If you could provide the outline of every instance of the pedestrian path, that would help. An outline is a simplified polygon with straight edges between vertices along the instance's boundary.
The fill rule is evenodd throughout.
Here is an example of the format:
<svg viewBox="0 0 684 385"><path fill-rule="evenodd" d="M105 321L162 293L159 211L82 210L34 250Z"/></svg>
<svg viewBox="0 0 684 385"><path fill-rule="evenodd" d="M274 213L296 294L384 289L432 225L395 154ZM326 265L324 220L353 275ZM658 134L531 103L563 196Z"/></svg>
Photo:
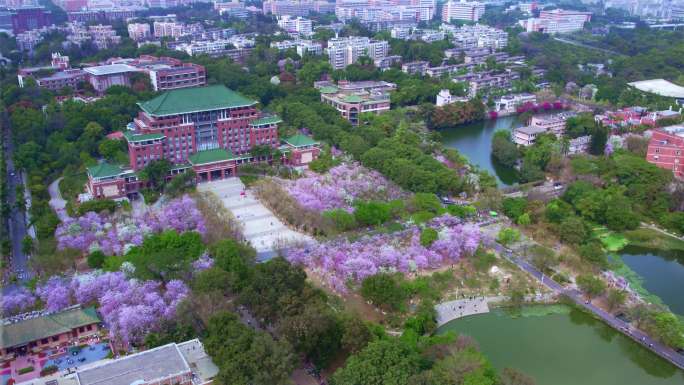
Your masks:
<svg viewBox="0 0 684 385"><path fill-rule="evenodd" d="M478 314L488 313L489 311L488 303L500 301L504 299L504 297L470 297L468 298L445 302L439 304L434 307L437 313L437 327L441 326L455 319Z"/></svg>
<svg viewBox="0 0 684 385"><path fill-rule="evenodd" d="M64 178L60 177L54 181L48 186L48 190L50 197L49 204L56 213L59 219L63 222L70 218L66 211L66 202L63 198L60 191L59 186L60 181Z"/></svg>
<svg viewBox="0 0 684 385"><path fill-rule="evenodd" d="M197 186L199 191L209 191L215 193L226 207L243 226L243 234L246 240L260 253L283 248L289 244L303 242L312 242L313 238L305 234L292 230L283 223L248 190L237 177L203 183Z"/></svg>

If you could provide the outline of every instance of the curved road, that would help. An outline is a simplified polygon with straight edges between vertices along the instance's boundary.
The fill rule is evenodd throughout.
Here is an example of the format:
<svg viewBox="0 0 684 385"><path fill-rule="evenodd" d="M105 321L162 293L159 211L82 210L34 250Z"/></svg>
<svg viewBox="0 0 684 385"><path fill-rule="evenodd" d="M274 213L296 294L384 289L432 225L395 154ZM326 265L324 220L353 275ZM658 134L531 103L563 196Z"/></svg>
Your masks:
<svg viewBox="0 0 684 385"><path fill-rule="evenodd" d="M684 355L678 353L667 346L653 339L645 333L640 330L633 328L626 322L620 319L587 301L579 290L567 289L543 274L533 266L516 256L508 249L496 243L495 249L508 260L513 263L539 280L545 285L559 294L564 294L570 298L578 305L599 317L607 324L626 335L679 368L684 370Z"/></svg>

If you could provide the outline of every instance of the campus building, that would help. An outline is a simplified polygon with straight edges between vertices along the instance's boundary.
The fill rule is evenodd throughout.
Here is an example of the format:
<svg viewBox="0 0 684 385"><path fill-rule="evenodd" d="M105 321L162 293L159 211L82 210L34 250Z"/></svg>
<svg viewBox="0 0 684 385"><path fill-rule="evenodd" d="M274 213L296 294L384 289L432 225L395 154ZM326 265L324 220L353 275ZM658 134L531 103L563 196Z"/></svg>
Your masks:
<svg viewBox="0 0 684 385"><path fill-rule="evenodd" d="M531 18L524 20L520 20L519 23L527 32L538 32L552 34L557 34L570 33L582 30L585 23L591 20L592 13L588 12L573 11L558 9L547 11L541 11L539 18Z"/></svg>
<svg viewBox="0 0 684 385"><path fill-rule="evenodd" d="M1 320L0 329L0 363L13 359L17 356L51 350L58 347L71 346L75 343L99 333L101 321L94 308L90 307L84 309L78 305L56 312L34 312L15 316Z"/></svg>
<svg viewBox="0 0 684 385"><path fill-rule="evenodd" d="M684 178L684 169L682 165L684 162L684 126L680 125L676 125L654 130L650 139L647 152L646 160L660 168L671 170L676 177L680 178Z"/></svg>
<svg viewBox="0 0 684 385"><path fill-rule="evenodd" d="M535 142L538 135L543 134L553 134L557 137L561 137L565 131L567 119L576 115L571 112L566 113L561 113L553 115L547 115L533 116L530 121L528 126L517 128L513 131L513 140L517 145L527 146L531 145Z"/></svg>
<svg viewBox="0 0 684 385"><path fill-rule="evenodd" d="M12 31L15 35L23 32L48 26L52 24L52 13L43 7L22 7L22 8L11 9L11 15Z"/></svg>
<svg viewBox="0 0 684 385"><path fill-rule="evenodd" d="M197 182L209 181L234 176L240 165L269 159L265 156L256 156L250 152L256 147L279 149L285 162L295 167L304 165L318 156L318 143L307 143L294 137L287 140L281 145L278 136L278 125L281 121L277 116L263 116L256 107L257 103L221 85L180 89L169 91L149 101L138 103L141 110L123 135L128 144L129 165L116 165L101 163L88 169L88 182L86 187L88 194L94 198L118 199L136 194L145 182L139 179L136 172L141 170L154 161L164 159L174 164L167 178L172 178L191 169L196 175Z"/></svg>
<svg viewBox="0 0 684 385"><path fill-rule="evenodd" d="M484 3L474 1L458 0L460 1L450 0L443 5L442 14L442 21L448 23L454 20L463 20L476 22L484 15L485 9Z"/></svg>
<svg viewBox="0 0 684 385"><path fill-rule="evenodd" d="M330 105L336 108L344 118L348 120L353 125L358 125L359 121L359 114L367 112L377 114L390 110L390 91L396 89L396 84L382 81L367 81L353 82L341 81L336 84L324 81L314 83L315 88L319 89L321 96L321 101Z"/></svg>

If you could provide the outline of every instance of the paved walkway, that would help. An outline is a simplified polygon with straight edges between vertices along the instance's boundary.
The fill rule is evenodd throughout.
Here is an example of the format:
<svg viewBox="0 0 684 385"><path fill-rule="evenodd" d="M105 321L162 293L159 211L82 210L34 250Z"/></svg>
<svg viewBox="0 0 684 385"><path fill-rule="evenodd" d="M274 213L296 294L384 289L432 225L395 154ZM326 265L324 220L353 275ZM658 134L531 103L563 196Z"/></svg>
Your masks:
<svg viewBox="0 0 684 385"><path fill-rule="evenodd" d="M489 312L488 303L490 299L489 297L473 297L464 299L445 302L439 304L434 307L437 313L437 327L441 326L452 320L472 315L487 313Z"/></svg>
<svg viewBox="0 0 684 385"><path fill-rule="evenodd" d="M199 191L209 191L215 193L227 209L231 211L236 218L243 226L245 239L260 253L271 251L282 248L288 244L302 242L314 242L313 238L305 234L292 230L284 224L248 190L246 191L243 183L237 178L229 178L224 180L202 183L197 186Z"/></svg>
<svg viewBox="0 0 684 385"><path fill-rule="evenodd" d="M48 188L50 199L49 204L56 213L60 220L64 221L69 218L65 208L66 206L66 202L63 198L59 188L59 184L62 179L61 177L51 183Z"/></svg>

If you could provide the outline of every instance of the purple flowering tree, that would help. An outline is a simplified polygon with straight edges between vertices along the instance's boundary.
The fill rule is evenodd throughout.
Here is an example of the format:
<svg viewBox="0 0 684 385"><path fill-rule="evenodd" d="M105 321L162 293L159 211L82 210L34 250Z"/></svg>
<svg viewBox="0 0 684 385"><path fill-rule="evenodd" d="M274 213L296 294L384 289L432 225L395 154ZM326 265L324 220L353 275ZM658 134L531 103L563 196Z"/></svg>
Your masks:
<svg viewBox="0 0 684 385"><path fill-rule="evenodd" d="M57 276L51 276L44 285L39 285L36 289L36 293L41 300L45 304L45 309L51 312L61 310L73 304L70 283L64 278Z"/></svg>
<svg viewBox="0 0 684 385"><path fill-rule="evenodd" d="M331 287L338 292L346 292L348 283L354 284L362 281L369 276L382 272L401 272L405 273L437 268L445 264L454 263L464 256L472 255L482 243L483 237L477 225L462 224L460 219L445 214L431 221L428 226L437 229L440 237L429 247L423 246L420 241L420 227L411 226L406 230L390 234L380 234L364 237L352 242L345 238L289 250L286 257L290 262L301 265L323 276Z"/></svg>
<svg viewBox="0 0 684 385"><path fill-rule="evenodd" d="M305 177L292 181L285 182L287 191L304 208L316 211L321 211L340 208L351 210L352 204L355 200L389 200L396 199L402 196L401 190L395 185L382 176L379 172L367 169L357 164L344 164L334 167L324 174L317 174L311 171Z"/></svg>
<svg viewBox="0 0 684 385"><path fill-rule="evenodd" d="M18 288L10 291L0 296L0 307L3 317L11 316L28 310L34 307L36 302L36 297L27 289L23 287Z"/></svg>
<svg viewBox="0 0 684 385"><path fill-rule="evenodd" d="M206 233L205 222L194 201L187 195L164 204L161 209L149 211L141 216L126 217L120 218L103 214L89 212L80 217L67 219L57 228L55 233L59 249L70 248L77 249L84 253L100 250L107 255L121 255L128 251L129 247L141 245L145 236L149 234L171 229L179 232L196 231L203 235Z"/></svg>

